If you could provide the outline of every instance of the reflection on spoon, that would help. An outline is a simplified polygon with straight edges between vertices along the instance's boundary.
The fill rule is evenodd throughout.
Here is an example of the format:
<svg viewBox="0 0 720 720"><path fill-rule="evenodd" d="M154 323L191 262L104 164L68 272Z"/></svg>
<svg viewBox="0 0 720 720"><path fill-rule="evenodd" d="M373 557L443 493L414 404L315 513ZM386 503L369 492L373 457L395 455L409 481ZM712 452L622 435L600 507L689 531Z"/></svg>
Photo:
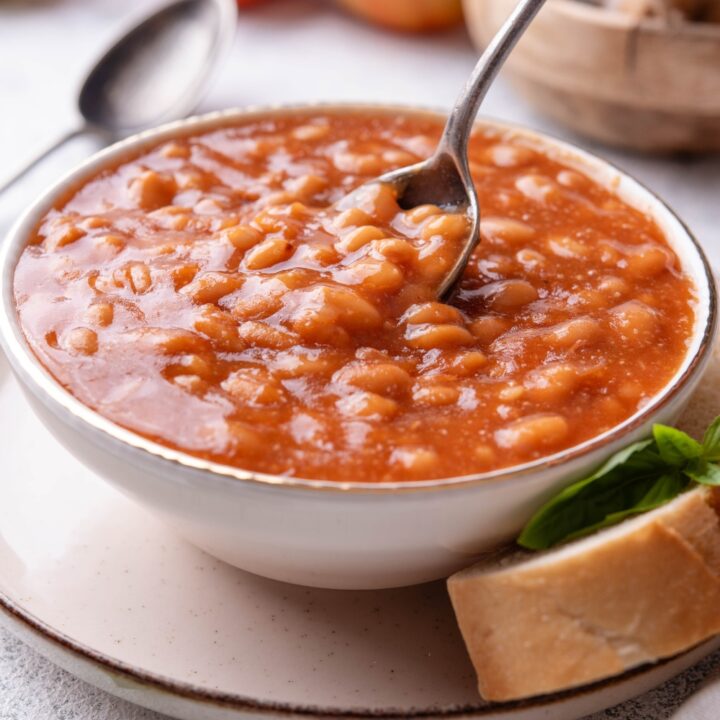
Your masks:
<svg viewBox="0 0 720 720"><path fill-rule="evenodd" d="M69 139L88 132L96 132L111 141L160 123L185 116L196 107L211 72L230 47L234 34L237 11L235 0L175 0L135 25L104 53L88 75L79 93L77 106L82 120L77 127L67 130L28 161L26 165L0 184L0 192L8 188L48 155Z"/></svg>

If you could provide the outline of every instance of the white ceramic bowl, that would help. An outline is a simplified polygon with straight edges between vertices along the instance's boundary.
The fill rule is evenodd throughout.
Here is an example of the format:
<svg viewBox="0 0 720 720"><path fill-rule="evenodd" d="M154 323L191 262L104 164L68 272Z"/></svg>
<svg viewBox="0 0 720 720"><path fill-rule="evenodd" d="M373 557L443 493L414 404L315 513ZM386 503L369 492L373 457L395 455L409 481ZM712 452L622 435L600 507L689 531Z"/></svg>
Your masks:
<svg viewBox="0 0 720 720"><path fill-rule="evenodd" d="M533 511L548 497L628 443L648 434L653 422L671 422L685 405L707 362L716 328L716 298L711 273L703 253L684 225L663 202L631 178L605 162L571 146L531 131L485 120L481 125L519 137L588 174L632 205L655 218L697 289L696 323L684 362L669 384L630 419L591 440L546 458L497 472L435 481L371 484L350 477L343 483L270 476L216 464L167 448L116 425L79 402L53 379L31 352L19 325L12 289L14 266L38 220L65 191L125 155L187 131L200 132L224 123L286 113L343 113L363 109L386 113L438 114L406 107L339 105L289 108L237 110L188 119L137 135L96 154L53 186L16 222L0 252L0 338L12 367L37 415L66 448L102 477L167 520L182 535L211 554L253 573L294 583L331 588L378 588L413 584L440 578L472 562L479 553L514 537Z"/></svg>

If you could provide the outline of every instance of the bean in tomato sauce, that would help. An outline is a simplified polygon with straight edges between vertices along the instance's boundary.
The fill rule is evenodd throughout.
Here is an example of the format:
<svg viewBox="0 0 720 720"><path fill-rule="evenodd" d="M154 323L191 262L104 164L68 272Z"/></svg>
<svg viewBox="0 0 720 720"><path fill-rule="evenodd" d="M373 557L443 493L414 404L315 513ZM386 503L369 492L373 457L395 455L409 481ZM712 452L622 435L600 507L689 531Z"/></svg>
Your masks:
<svg viewBox="0 0 720 720"><path fill-rule="evenodd" d="M77 398L112 421L170 447L244 469L310 478L380 482L452 477L511 466L557 452L595 436L632 415L668 382L684 358L692 328L694 290L656 223L577 171L514 138L492 131L474 133L469 159L482 210L481 241L452 304L437 302L434 290L455 259L468 230L468 218L432 205L401 210L391 189L377 183L345 196L379 173L424 159L432 152L442 125L426 117L359 113L273 116L172 139L103 170L61 199L42 221L14 271L15 296L25 334L43 365Z"/></svg>

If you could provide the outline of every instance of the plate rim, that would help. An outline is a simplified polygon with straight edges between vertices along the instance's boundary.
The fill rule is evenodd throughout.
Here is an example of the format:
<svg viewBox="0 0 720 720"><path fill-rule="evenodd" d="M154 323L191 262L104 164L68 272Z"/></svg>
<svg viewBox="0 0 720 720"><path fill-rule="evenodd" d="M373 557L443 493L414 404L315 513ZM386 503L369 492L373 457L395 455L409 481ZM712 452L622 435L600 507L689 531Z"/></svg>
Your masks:
<svg viewBox="0 0 720 720"><path fill-rule="evenodd" d="M341 718L391 720L435 718L479 718L509 714L522 710L547 709L571 700L619 685L669 664L707 645L714 645L707 655L720 647L720 635L707 639L678 654L633 668L620 675L559 692L508 702L405 709L388 707L377 709L357 707L347 708L255 699L246 695L203 688L190 682L173 679L158 673L142 669L94 649L85 643L80 642L26 610L4 591L0 589L0 613L6 621L5 626L10 634L24 642L13 624L49 643L67 655L90 664L103 673L122 676L128 682L145 690L158 691L187 701L206 704L270 718L300 717L305 718Z"/></svg>

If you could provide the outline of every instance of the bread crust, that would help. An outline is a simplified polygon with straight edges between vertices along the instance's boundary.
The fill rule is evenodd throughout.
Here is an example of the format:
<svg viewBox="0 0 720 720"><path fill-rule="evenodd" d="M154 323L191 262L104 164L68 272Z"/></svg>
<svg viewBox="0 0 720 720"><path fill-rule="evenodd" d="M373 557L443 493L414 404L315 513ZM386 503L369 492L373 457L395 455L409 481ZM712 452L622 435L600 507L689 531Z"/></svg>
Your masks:
<svg viewBox="0 0 720 720"><path fill-rule="evenodd" d="M714 507L716 491L702 487L684 494L666 506L591 537L545 553L520 553L484 561L451 577L447 582L450 595L465 643L477 674L480 693L490 701L512 700L571 688L622 673L629 668L679 653L720 632L720 522Z"/></svg>

